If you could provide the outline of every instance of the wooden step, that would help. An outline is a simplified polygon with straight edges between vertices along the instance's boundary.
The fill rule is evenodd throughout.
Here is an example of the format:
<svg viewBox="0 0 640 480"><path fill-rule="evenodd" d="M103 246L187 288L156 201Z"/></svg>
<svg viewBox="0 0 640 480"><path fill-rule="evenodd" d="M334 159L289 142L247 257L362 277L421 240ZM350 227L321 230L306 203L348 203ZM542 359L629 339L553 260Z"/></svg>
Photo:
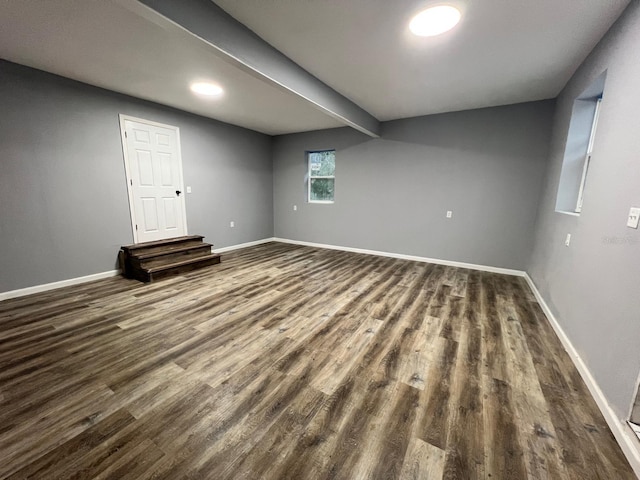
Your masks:
<svg viewBox="0 0 640 480"><path fill-rule="evenodd" d="M143 280L149 282L154 281L159 279L177 275L191 271L220 263L221 259L219 254L209 254L211 255L199 257L162 265L147 269L148 280Z"/></svg>
<svg viewBox="0 0 640 480"><path fill-rule="evenodd" d="M206 244L212 246L211 244L207 244L199 240L186 240L179 243L172 243L165 245L154 246L136 250L129 250L128 255L135 258L148 258L165 254L169 254L174 251L179 251L185 248L192 248L199 247Z"/></svg>
<svg viewBox="0 0 640 480"><path fill-rule="evenodd" d="M190 258L205 256L211 253L212 249L212 245L207 243L200 243L192 245L181 245L178 247L152 252L146 252L139 255L134 253L131 257L131 261L135 264L145 268L149 268L166 263L172 263Z"/></svg>
<svg viewBox="0 0 640 480"><path fill-rule="evenodd" d="M121 247L120 257L123 274L128 277L137 279L144 282L148 282L215 264L220 263L220 256L211 252L212 245L203 241L204 236L196 235L191 235L168 239L125 246Z"/></svg>
<svg viewBox="0 0 640 480"><path fill-rule="evenodd" d="M160 249L169 248L171 245L201 243L204 237L199 235L190 235L188 236L176 237L168 239L122 246L121 249L125 251L125 253L140 253L143 251L148 250L153 251L154 247L159 247Z"/></svg>

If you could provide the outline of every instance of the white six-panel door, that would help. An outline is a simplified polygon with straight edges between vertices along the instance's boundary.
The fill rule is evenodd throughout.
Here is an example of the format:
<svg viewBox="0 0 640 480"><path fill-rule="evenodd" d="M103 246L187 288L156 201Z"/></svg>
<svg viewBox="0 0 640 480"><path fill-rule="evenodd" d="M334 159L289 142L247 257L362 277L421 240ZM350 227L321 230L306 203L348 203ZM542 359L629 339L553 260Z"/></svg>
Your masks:
<svg viewBox="0 0 640 480"><path fill-rule="evenodd" d="M123 145L133 229L135 243L139 243L181 236L187 234L178 128L122 115L120 119L123 136Z"/></svg>

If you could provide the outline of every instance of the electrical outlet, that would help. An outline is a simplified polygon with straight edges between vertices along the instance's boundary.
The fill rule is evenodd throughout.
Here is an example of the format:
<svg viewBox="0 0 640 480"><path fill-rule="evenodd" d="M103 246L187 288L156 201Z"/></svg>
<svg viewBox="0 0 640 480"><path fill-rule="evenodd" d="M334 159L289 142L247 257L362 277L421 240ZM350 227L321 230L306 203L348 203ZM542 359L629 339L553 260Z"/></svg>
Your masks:
<svg viewBox="0 0 640 480"><path fill-rule="evenodd" d="M446 218L452 218L452 211L447 211L446 214Z"/></svg>
<svg viewBox="0 0 640 480"><path fill-rule="evenodd" d="M571 238L571 234L567 234L565 241L565 246L570 246Z"/></svg>
<svg viewBox="0 0 640 480"><path fill-rule="evenodd" d="M640 208L635 207L631 207L629 212L627 224L627 227L637 229L639 225L640 217Z"/></svg>
<svg viewBox="0 0 640 480"><path fill-rule="evenodd" d="M233 228L235 227L235 223L234 221L230 221L230 227Z"/></svg>
<svg viewBox="0 0 640 480"><path fill-rule="evenodd" d="M297 211L297 205L293 205L293 210L296 211Z"/></svg>
<svg viewBox="0 0 640 480"><path fill-rule="evenodd" d="M191 194L192 192L192 188L191 186L187 186L186 188L186 192L187 194Z"/></svg>

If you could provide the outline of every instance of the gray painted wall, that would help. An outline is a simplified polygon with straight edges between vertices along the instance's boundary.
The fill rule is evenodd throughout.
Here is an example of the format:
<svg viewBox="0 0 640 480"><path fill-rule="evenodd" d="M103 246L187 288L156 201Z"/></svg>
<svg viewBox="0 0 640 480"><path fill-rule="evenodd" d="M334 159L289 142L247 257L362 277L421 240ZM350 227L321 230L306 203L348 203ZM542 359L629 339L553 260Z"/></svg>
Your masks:
<svg viewBox="0 0 640 480"><path fill-rule="evenodd" d="M640 231L625 227L629 206L640 206L640 91L639 87L640 73L640 2L634 0L625 12L575 74L559 97L553 131L549 168L537 221L534 253L528 268L529 273L619 417L626 420L633 399L640 363L637 344L640 337ZM582 214L576 217L554 212L554 208L573 100L604 71L608 71L590 171L586 188ZM563 246L566 233L572 233L571 247Z"/></svg>
<svg viewBox="0 0 640 480"><path fill-rule="evenodd" d="M192 185L193 193L185 196L189 232L205 235L207 241L221 247L252 241L273 236L272 171L269 136L135 99L6 62L0 61L0 243L0 292L112 270L116 268L116 256L120 245L133 243L118 116L121 113L180 127L185 185ZM235 220L236 228L229 229L229 220Z"/></svg>
<svg viewBox="0 0 640 480"><path fill-rule="evenodd" d="M554 103L547 101L386 122L382 124L382 139L373 139L347 128L279 136L273 141L275 235L282 238L413 255L513 269L524 269L531 252L536 211L546 165ZM331 205L306 203L306 150L337 149L335 203ZM453 219L445 219L446 210L453 210Z"/></svg>

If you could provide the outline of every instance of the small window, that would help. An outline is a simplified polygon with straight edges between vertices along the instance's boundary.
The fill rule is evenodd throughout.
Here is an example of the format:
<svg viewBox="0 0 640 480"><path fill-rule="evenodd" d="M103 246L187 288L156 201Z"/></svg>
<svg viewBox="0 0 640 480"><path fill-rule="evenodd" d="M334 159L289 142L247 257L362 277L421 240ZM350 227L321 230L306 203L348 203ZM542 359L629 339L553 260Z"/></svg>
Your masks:
<svg viewBox="0 0 640 480"><path fill-rule="evenodd" d="M577 204L575 210L576 214L582 212L582 207L584 195L584 189L586 184L588 171L591 160L595 135L597 127L597 125L602 99L599 97L596 101L595 110L592 123L586 155L584 160L583 171L579 190Z"/></svg>
<svg viewBox="0 0 640 480"><path fill-rule="evenodd" d="M583 202L587 188L588 178L594 150L594 144L606 79L606 70L597 78L574 100L565 149L556 202L556 212L574 215L580 215L583 208Z"/></svg>
<svg viewBox="0 0 640 480"><path fill-rule="evenodd" d="M308 161L308 201L311 203L333 203L335 190L335 150L327 150L325 151L316 151L307 153Z"/></svg>

